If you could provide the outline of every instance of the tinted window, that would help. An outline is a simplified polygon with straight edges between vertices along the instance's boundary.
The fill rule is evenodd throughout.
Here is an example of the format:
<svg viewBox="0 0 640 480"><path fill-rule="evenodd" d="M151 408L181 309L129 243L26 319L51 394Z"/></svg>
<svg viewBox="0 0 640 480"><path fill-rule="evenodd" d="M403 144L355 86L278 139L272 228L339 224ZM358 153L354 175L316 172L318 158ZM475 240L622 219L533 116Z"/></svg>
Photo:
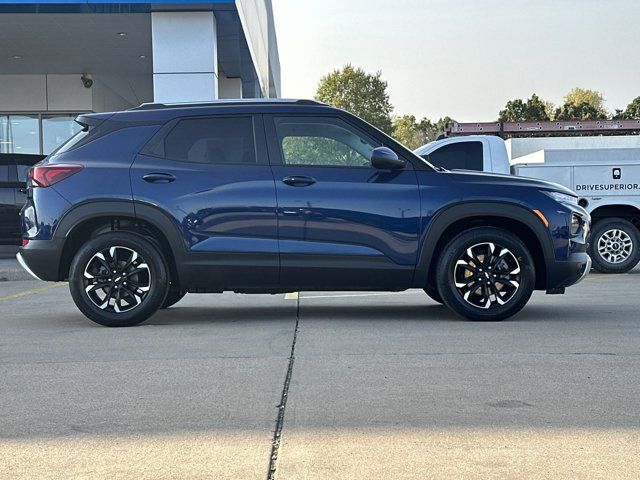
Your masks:
<svg viewBox="0 0 640 480"><path fill-rule="evenodd" d="M320 117L275 117L276 130L284 164L293 165L332 166L354 167L366 167L370 166L371 151L379 144L338 118Z"/></svg>
<svg viewBox="0 0 640 480"><path fill-rule="evenodd" d="M476 141L471 142L459 142L446 145L430 153L428 157L429 162L437 166L443 167L447 169L461 169L483 171L483 149L482 142Z"/></svg>
<svg viewBox="0 0 640 480"><path fill-rule="evenodd" d="M202 163L229 164L255 164L256 160L253 125L251 117L219 117L217 118L197 118L180 120L165 137L159 151L154 147L154 152L171 159L189 162Z"/></svg>

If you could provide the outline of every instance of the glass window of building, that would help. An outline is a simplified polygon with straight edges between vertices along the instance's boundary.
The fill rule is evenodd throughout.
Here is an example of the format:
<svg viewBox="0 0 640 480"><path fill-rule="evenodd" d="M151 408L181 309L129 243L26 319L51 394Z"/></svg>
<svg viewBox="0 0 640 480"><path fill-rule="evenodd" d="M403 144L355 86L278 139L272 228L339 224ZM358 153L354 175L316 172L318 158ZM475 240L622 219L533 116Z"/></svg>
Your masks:
<svg viewBox="0 0 640 480"><path fill-rule="evenodd" d="M42 153L47 155L82 129L80 125L74 121L75 115L65 115L61 116L43 116L42 121L43 151Z"/></svg>
<svg viewBox="0 0 640 480"><path fill-rule="evenodd" d="M9 153L36 154L40 153L39 126L39 121L38 116L32 115L0 115L0 153Z"/></svg>

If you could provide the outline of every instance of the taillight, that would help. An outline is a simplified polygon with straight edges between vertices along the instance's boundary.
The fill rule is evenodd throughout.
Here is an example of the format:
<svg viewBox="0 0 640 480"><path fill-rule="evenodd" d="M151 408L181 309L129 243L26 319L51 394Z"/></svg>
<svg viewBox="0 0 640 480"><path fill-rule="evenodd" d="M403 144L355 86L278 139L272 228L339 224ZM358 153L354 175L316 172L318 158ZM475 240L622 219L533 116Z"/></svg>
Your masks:
<svg viewBox="0 0 640 480"><path fill-rule="evenodd" d="M76 173L84 168L82 165L60 164L52 164L50 165L38 165L31 168L28 173L29 185L32 187L48 187Z"/></svg>

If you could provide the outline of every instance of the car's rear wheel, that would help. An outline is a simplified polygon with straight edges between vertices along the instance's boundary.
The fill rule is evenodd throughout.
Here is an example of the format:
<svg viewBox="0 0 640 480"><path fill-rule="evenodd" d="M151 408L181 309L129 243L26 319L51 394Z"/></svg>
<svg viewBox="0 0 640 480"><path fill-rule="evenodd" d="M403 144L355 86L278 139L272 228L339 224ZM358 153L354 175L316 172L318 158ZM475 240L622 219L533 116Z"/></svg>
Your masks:
<svg viewBox="0 0 640 480"><path fill-rule="evenodd" d="M89 241L82 246L74 258L70 267L69 286L73 300L84 315L95 322L105 326L114 327L132 326L141 323L155 313L162 305L167 295L168 283L167 268L161 253L147 240L137 235L125 232L114 232L101 235Z"/></svg>
<svg viewBox="0 0 640 480"><path fill-rule="evenodd" d="M594 226L590 238L589 253L592 260L594 269L602 273L626 273L635 267L640 259L640 231L630 222L621 218L611 218L598 221Z"/></svg>
<svg viewBox="0 0 640 480"><path fill-rule="evenodd" d="M535 271L533 259L525 245L514 235L502 229L486 227L472 229L456 237L447 244L439 258L437 276L438 290L445 304L458 314L472 320L481 320L494 321L506 319L521 310L530 298L535 285Z"/></svg>

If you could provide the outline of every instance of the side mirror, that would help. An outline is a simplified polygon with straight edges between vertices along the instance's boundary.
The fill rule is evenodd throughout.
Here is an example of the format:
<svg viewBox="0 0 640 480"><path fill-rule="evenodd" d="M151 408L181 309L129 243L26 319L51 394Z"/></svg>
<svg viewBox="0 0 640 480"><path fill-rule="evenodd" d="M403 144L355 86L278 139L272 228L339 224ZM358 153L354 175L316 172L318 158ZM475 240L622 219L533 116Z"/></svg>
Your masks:
<svg viewBox="0 0 640 480"><path fill-rule="evenodd" d="M398 158L397 154L392 150L386 147L377 147L372 152L371 159L371 163L374 168L387 170L404 168L407 163L403 160Z"/></svg>

